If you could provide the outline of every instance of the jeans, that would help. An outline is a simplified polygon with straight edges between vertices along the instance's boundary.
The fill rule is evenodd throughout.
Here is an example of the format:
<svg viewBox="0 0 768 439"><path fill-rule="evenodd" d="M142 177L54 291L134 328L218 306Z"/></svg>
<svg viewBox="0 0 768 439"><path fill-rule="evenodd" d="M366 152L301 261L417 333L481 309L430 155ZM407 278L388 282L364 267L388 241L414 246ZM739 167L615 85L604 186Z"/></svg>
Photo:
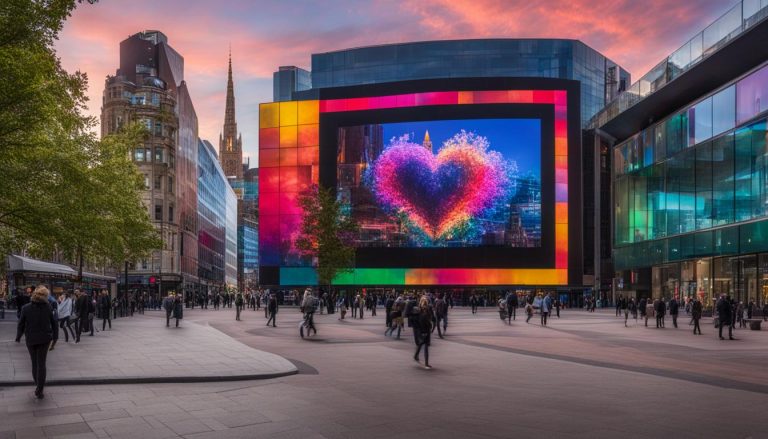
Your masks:
<svg viewBox="0 0 768 439"><path fill-rule="evenodd" d="M240 320L240 314L242 309L242 305L236 305L236 320Z"/></svg>
<svg viewBox="0 0 768 439"><path fill-rule="evenodd" d="M28 345L27 347L31 358L33 379L36 385L36 392L42 394L46 379L46 361L49 343L43 343L45 344Z"/></svg>
<svg viewBox="0 0 768 439"><path fill-rule="evenodd" d="M672 314L672 317L673 325L676 329L678 327L677 320L678 315L676 314Z"/></svg>
<svg viewBox="0 0 768 439"><path fill-rule="evenodd" d="M722 338L723 338L723 328L725 325L721 322L719 326L719 337ZM732 338L732 334L733 326L729 324L728 325L728 332L729 338Z"/></svg>
<svg viewBox="0 0 768 439"><path fill-rule="evenodd" d="M73 340L76 339L75 333L71 326L71 322L69 316L68 316L59 320L59 327L63 330L65 338L65 342L68 342L68 331L71 332L71 333Z"/></svg>
<svg viewBox="0 0 768 439"><path fill-rule="evenodd" d="M429 345L426 343L417 343L417 347L416 352L414 356L414 358L417 362L419 359L419 355L423 346L424 354L424 364L429 367L429 350L428 352Z"/></svg>
<svg viewBox="0 0 768 439"><path fill-rule="evenodd" d="M664 316L662 315L657 315L656 320L656 327L659 328L663 328L664 326Z"/></svg>
<svg viewBox="0 0 768 439"><path fill-rule="evenodd" d="M109 312L107 312L108 313L105 313L103 319L102 317L103 326L102 324L102 328L103 332L106 328L108 322L109 325L110 330L111 328L111 320Z"/></svg>
<svg viewBox="0 0 768 439"><path fill-rule="evenodd" d="M170 310L166 310L166 326L169 327L170 319L171 315L171 311Z"/></svg>
<svg viewBox="0 0 768 439"><path fill-rule="evenodd" d="M270 313L270 316L266 326L269 326L271 321L274 327L276 327L276 312L272 312L274 313Z"/></svg>
<svg viewBox="0 0 768 439"><path fill-rule="evenodd" d="M695 318L693 319L694 323L694 327L693 332L696 335L698 330L698 334L701 334L700 321L700 319Z"/></svg>
<svg viewBox="0 0 768 439"><path fill-rule="evenodd" d="M511 320L515 320L516 316L516 306L515 306L508 307L508 311L507 309L508 315L508 323L512 322L511 321Z"/></svg>
<svg viewBox="0 0 768 439"><path fill-rule="evenodd" d="M542 326L546 326L547 324L547 320L549 312L541 312L541 324Z"/></svg>

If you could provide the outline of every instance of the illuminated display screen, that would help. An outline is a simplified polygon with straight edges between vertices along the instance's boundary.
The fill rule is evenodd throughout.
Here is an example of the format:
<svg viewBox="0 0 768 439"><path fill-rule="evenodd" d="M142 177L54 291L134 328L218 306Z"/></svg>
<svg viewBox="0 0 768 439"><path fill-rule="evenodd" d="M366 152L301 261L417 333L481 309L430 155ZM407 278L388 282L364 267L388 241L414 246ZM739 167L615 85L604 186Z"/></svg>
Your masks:
<svg viewBox="0 0 768 439"><path fill-rule="evenodd" d="M541 243L542 223L541 200L541 122L537 119L463 119L389 123L340 127L338 135L337 180L337 195L345 209L361 226L354 242L359 247L466 247L489 246L514 247L539 247Z"/></svg>

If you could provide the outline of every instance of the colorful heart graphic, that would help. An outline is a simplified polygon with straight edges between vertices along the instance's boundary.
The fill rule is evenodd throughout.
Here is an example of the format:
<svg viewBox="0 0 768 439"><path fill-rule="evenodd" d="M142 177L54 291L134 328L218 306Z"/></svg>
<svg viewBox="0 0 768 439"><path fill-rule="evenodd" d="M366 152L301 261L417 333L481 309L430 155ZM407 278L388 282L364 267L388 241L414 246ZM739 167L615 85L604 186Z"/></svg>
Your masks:
<svg viewBox="0 0 768 439"><path fill-rule="evenodd" d="M413 224L434 240L447 236L453 228L460 226L490 207L503 196L508 185L503 158L497 153L488 151L486 138L462 131L445 143L436 155L420 145L408 141L408 136L393 141L372 166L373 189L380 202L392 209L405 214Z"/></svg>

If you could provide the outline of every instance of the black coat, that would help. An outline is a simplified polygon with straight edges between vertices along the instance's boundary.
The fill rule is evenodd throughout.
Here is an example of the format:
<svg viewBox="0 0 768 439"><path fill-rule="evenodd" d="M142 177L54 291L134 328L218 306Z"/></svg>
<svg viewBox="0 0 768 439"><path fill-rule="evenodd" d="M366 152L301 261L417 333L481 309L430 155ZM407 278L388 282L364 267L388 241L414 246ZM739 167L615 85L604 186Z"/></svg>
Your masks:
<svg viewBox="0 0 768 439"><path fill-rule="evenodd" d="M112 306L112 302L110 296L105 295L100 297L99 302L100 312L102 316L108 315L111 310Z"/></svg>
<svg viewBox="0 0 768 439"><path fill-rule="evenodd" d="M730 325L732 317L732 309L731 305L729 301L723 299L719 299L716 305L717 314L718 312L719 323L725 325Z"/></svg>
<svg viewBox="0 0 768 439"><path fill-rule="evenodd" d="M58 339L58 326L52 309L47 302L31 302L23 307L21 311L21 316L17 328L16 342L19 342L23 334L28 346L46 344Z"/></svg>
<svg viewBox="0 0 768 439"><path fill-rule="evenodd" d="M670 301L669 305L669 309L670 315L677 315L679 312L679 303L674 299Z"/></svg>
<svg viewBox="0 0 768 439"><path fill-rule="evenodd" d="M271 313L276 313L278 310L278 306L277 299L273 297L269 300L268 307L268 311Z"/></svg>
<svg viewBox="0 0 768 439"><path fill-rule="evenodd" d="M414 330L417 334L416 339L418 340L418 344L423 344L430 345L433 318L433 314L431 308L427 308L426 310L421 310L414 319Z"/></svg>
<svg viewBox="0 0 768 439"><path fill-rule="evenodd" d="M657 314L657 316L664 316L666 312L666 305L664 301L660 299L656 305L655 310Z"/></svg>
<svg viewBox="0 0 768 439"><path fill-rule="evenodd" d="M82 318L87 319L88 315L90 311L90 297L86 294L84 294L77 298L74 306L75 310L81 319Z"/></svg>

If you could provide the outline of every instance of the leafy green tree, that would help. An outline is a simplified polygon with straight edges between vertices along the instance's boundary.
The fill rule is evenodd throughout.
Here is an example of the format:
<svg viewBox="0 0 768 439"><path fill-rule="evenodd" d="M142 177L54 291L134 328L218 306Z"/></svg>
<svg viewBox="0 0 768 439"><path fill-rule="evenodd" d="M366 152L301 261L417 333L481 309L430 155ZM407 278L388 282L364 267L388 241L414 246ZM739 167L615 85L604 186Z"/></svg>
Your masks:
<svg viewBox="0 0 768 439"><path fill-rule="evenodd" d="M312 258L317 264L318 280L319 285L327 285L330 289L333 280L338 274L351 271L354 266L355 249L352 244L358 229L356 222L348 215L343 213L341 204L330 189L319 186L313 186L300 195L298 200L303 212L300 233L296 241L296 246L303 256Z"/></svg>
<svg viewBox="0 0 768 439"><path fill-rule="evenodd" d="M3 0L0 4L0 139L0 258L11 252L23 250L42 256L59 253L74 261L86 259L118 265L128 258L140 257L159 244L158 237L141 202L142 179L128 152L143 140L144 133L137 127L130 127L122 133L99 140L93 132L96 120L85 115L87 75L81 72L69 73L63 69L53 47L64 22L79 3L74 0Z"/></svg>

